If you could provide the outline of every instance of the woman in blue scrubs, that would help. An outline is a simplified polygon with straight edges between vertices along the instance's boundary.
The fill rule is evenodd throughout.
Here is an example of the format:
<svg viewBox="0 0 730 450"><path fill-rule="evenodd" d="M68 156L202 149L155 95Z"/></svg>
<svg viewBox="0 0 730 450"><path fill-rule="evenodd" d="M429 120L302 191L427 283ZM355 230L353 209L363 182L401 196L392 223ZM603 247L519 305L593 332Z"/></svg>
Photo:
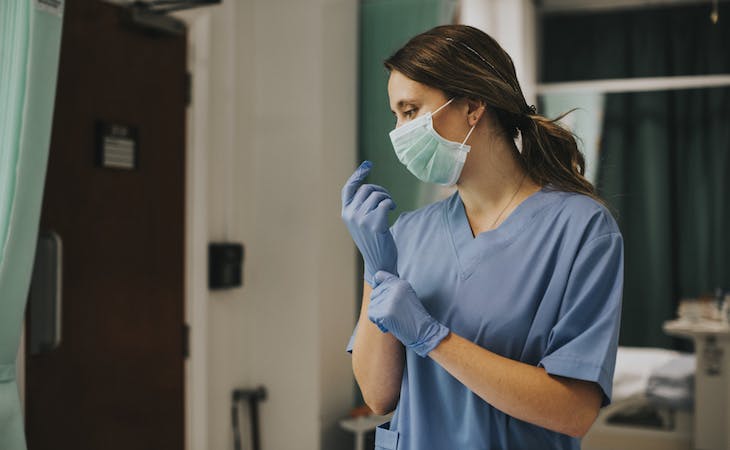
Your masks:
<svg viewBox="0 0 730 450"><path fill-rule="evenodd" d="M494 39L474 28L458 25L438 27L413 38L384 63L389 71L388 94L397 125L390 135L397 157L419 180L457 187L451 197L400 216L391 228L386 223L394 202L383 187L362 183L372 166L365 161L342 187L342 216L365 261L365 283L361 315L349 346L354 374L367 404L378 414L396 411L390 423L377 428L375 449L404 450L505 449L577 449L601 408L610 402L619 327L623 277L623 243L617 224L584 176L584 160L571 133L535 111L524 99L510 58Z"/></svg>

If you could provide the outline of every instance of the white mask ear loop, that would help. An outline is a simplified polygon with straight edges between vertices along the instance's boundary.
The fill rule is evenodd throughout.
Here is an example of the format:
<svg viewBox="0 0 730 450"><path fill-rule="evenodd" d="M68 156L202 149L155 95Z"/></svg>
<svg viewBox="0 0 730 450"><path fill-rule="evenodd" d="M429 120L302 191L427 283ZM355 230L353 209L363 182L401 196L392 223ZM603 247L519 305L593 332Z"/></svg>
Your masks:
<svg viewBox="0 0 730 450"><path fill-rule="evenodd" d="M475 125L471 127L460 147L461 148L463 148L467 141L470 136L474 130L476 126L476 122Z"/></svg>
<svg viewBox="0 0 730 450"><path fill-rule="evenodd" d="M466 142L474 130L476 126L476 123L475 125L471 127L464 140L461 144L459 148L463 148L466 143ZM432 113L431 114L432 116L451 103L455 98L456 97L452 97L451 99Z"/></svg>
<svg viewBox="0 0 730 450"><path fill-rule="evenodd" d="M434 115L442 109L446 107L448 105L453 101L455 97L452 97L452 98L440 107L430 114Z"/></svg>

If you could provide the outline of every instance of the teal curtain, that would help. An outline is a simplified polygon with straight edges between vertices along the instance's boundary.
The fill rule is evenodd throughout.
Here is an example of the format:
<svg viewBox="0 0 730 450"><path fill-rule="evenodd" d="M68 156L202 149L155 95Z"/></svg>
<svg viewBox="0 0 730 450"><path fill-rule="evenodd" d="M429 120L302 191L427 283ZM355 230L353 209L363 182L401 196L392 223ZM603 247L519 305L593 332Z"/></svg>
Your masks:
<svg viewBox="0 0 730 450"><path fill-rule="evenodd" d="M23 426L23 418L16 379L16 359L35 251L50 137L61 32L63 1L35 2L31 0L1 0L0 5L0 111L0 450L18 450L26 448Z"/></svg>
<svg viewBox="0 0 730 450"><path fill-rule="evenodd" d="M391 215L391 222L400 212L416 209L431 200L430 187L413 177L397 159L393 151L388 134L395 127L395 120L390 109L387 92L388 73L383 65L384 60L414 36L435 26L452 22L456 4L455 0L361 0L359 15L359 125L358 129L359 155L361 160L367 159L374 162L374 168L367 181L384 186L390 191L397 205L396 213Z"/></svg>
<svg viewBox="0 0 730 450"><path fill-rule="evenodd" d="M679 299L713 293L716 288L730 289L730 204L727 197L730 184L730 88L705 88L690 90L616 94L607 94L599 160L598 187L601 194L616 211L625 243L625 284L620 341L622 345L677 347L680 343L665 335L661 328L664 321L674 318ZM730 53L726 50L730 39L730 5L720 3L720 22L714 25L709 20L709 5L673 7L601 14L549 16L543 20L544 61L542 79L547 82L589 79L730 73Z"/></svg>

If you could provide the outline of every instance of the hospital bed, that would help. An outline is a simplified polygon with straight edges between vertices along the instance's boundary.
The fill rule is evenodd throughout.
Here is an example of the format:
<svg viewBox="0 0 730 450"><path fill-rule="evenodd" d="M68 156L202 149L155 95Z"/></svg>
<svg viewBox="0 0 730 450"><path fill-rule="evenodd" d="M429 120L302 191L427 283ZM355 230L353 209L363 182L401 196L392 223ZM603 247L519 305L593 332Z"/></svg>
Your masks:
<svg viewBox="0 0 730 450"><path fill-rule="evenodd" d="M693 448L693 385L695 362L693 355L662 349L619 347L614 382L612 404L602 409L596 421L582 441L582 450L689 450Z"/></svg>
<svg viewBox="0 0 730 450"><path fill-rule="evenodd" d="M619 348L614 381L614 403L602 410L595 424L583 440L584 450L681 449L706 450L730 450L730 305L726 296L722 320L679 315L679 319L665 322L663 327L664 333L693 341L695 354L684 354L658 349L643 349Z"/></svg>

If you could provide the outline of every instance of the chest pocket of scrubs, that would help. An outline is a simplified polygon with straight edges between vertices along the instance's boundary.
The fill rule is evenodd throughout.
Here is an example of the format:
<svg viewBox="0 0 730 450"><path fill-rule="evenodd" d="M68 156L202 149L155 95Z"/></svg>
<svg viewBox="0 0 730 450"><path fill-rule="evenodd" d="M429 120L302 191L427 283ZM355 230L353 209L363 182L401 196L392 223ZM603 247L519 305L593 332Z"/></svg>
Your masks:
<svg viewBox="0 0 730 450"><path fill-rule="evenodd" d="M390 422L384 424L377 427L375 434L375 443L374 450L397 450L398 444L399 432L389 430Z"/></svg>

